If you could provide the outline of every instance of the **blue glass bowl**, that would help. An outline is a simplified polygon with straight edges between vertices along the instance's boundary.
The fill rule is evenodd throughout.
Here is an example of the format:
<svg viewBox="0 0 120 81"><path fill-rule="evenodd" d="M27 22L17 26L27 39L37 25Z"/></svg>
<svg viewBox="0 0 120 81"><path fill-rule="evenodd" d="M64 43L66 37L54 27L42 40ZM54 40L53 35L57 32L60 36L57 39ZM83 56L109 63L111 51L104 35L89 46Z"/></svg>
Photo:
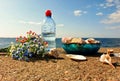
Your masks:
<svg viewBox="0 0 120 81"><path fill-rule="evenodd" d="M69 54L72 54L70 53L75 54L87 54L85 55L89 54L93 54L97 53L100 48L101 43L100 45L100 43L94 44L78 44L74 43L68 44L63 43L62 46L65 51Z"/></svg>

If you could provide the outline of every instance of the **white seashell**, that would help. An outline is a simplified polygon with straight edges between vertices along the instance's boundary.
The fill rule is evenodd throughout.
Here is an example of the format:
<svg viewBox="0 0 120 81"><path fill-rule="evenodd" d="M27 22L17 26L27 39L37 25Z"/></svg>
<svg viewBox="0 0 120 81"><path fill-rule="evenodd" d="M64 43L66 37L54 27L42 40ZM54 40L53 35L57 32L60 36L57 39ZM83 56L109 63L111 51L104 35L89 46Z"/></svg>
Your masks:
<svg viewBox="0 0 120 81"><path fill-rule="evenodd" d="M106 63L110 63L111 61L111 57L108 55L106 54L104 54L100 56L100 62Z"/></svg>
<svg viewBox="0 0 120 81"><path fill-rule="evenodd" d="M87 40L85 40L85 43L89 44L89 41Z"/></svg>
<svg viewBox="0 0 120 81"><path fill-rule="evenodd" d="M102 54L100 57L100 62L104 62L105 58L105 54Z"/></svg>
<svg viewBox="0 0 120 81"><path fill-rule="evenodd" d="M74 60L87 60L85 56L81 55L79 55L67 54L66 56Z"/></svg>
<svg viewBox="0 0 120 81"><path fill-rule="evenodd" d="M99 41L98 41L93 38L89 38L84 41L88 44L96 44L101 42Z"/></svg>
<svg viewBox="0 0 120 81"><path fill-rule="evenodd" d="M112 68L115 68L111 61L111 56L110 58L109 54L104 54L100 56L100 62L109 64Z"/></svg>
<svg viewBox="0 0 120 81"><path fill-rule="evenodd" d="M95 44L100 43L100 41L95 41Z"/></svg>

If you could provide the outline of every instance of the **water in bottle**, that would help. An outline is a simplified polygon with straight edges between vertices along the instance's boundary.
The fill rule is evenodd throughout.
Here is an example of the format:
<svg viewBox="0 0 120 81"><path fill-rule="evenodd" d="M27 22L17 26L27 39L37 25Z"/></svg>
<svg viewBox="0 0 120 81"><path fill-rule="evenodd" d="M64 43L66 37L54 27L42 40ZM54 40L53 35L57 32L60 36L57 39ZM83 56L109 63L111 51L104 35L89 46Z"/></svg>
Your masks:
<svg viewBox="0 0 120 81"><path fill-rule="evenodd" d="M52 15L51 10L47 10L45 13L46 17L46 19L45 19L43 24L42 27L41 32L42 30L42 36L45 41L48 42L48 47L45 49L48 51L53 48L56 48L56 36L55 38L56 34L56 25L54 21L51 16Z"/></svg>

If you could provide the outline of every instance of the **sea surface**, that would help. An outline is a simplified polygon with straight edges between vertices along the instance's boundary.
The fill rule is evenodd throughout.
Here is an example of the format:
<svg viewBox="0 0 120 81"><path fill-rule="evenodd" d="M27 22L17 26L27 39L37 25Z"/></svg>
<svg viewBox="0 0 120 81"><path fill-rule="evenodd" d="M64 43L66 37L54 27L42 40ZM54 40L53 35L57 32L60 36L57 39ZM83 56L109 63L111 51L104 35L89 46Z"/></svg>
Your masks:
<svg viewBox="0 0 120 81"><path fill-rule="evenodd" d="M120 47L120 38L94 38L97 40L101 42L101 47ZM15 44L15 38L0 38L0 48L4 48L10 46L11 42L14 42ZM57 48L61 48L62 46L61 38L57 38L56 41L56 46ZM87 38L82 38L85 39Z"/></svg>

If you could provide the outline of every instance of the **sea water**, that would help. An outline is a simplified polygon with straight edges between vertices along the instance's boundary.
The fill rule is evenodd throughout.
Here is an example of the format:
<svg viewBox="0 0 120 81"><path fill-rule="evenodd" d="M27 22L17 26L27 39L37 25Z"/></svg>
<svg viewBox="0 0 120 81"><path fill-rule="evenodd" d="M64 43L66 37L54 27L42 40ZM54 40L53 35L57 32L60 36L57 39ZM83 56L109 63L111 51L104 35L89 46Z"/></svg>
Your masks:
<svg viewBox="0 0 120 81"><path fill-rule="evenodd" d="M45 49L48 51L53 48L56 48L56 40L55 33L42 33L42 36L45 41L48 42L48 47Z"/></svg>
<svg viewBox="0 0 120 81"><path fill-rule="evenodd" d="M97 40L101 42L101 47L120 47L120 38L94 38ZM0 48L4 48L10 46L11 42L17 43L15 41L16 38L0 38ZM55 43L56 47L57 48L62 48L62 45L61 38L56 38L56 39L53 37L56 41L56 45ZM86 37L85 39L87 39Z"/></svg>

